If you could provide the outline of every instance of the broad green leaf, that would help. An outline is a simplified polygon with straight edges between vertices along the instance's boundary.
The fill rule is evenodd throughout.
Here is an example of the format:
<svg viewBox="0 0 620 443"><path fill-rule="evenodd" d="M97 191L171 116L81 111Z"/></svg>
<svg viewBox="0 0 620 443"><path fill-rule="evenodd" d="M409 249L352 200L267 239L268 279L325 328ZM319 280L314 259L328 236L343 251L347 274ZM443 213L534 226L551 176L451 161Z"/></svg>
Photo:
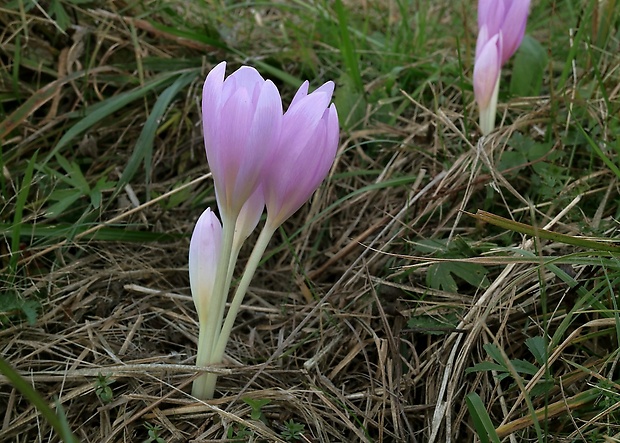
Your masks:
<svg viewBox="0 0 620 443"><path fill-rule="evenodd" d="M478 288L487 288L490 283L486 276L488 272L484 266L472 263L462 263L454 262L452 263L446 263L449 267L450 271L460 278L464 280L471 285Z"/></svg>
<svg viewBox="0 0 620 443"><path fill-rule="evenodd" d="M517 373L522 374L534 375L538 372L538 368L533 364L523 360L519 359L509 360Z"/></svg>
<svg viewBox="0 0 620 443"><path fill-rule="evenodd" d="M504 358L501 351L500 350L495 344L491 343L487 343L483 345L484 350L486 351L489 356L499 364L503 366L506 371L507 369L504 362Z"/></svg>
<svg viewBox="0 0 620 443"><path fill-rule="evenodd" d="M514 61L510 87L510 91L512 95L523 97L528 96L538 96L540 93L547 63L547 56L545 48L536 40L528 35L525 35L519 49L516 54Z"/></svg>
<svg viewBox="0 0 620 443"><path fill-rule="evenodd" d="M547 361L547 349L546 342L544 338L540 336L533 337L526 339L525 343L527 347L534 357L537 362L540 366L544 366Z"/></svg>
<svg viewBox="0 0 620 443"><path fill-rule="evenodd" d="M447 292L454 293L458 292L458 287L456 282L452 276L448 263L437 263L430 266L426 275L426 281L428 286L434 289L440 289Z"/></svg>

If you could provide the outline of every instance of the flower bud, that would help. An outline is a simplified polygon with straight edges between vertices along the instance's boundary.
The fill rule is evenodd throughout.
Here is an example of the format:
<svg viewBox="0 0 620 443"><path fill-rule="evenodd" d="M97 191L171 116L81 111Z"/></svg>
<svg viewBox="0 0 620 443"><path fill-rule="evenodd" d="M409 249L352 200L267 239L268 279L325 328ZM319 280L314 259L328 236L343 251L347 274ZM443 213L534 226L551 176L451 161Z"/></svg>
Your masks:
<svg viewBox="0 0 620 443"><path fill-rule="evenodd" d="M207 315L213 295L213 291L219 258L221 254L222 232L222 227L219 220L209 207L207 208L199 218L196 224L190 241L189 254L189 268L190 286L192 297L198 313L200 322L206 321Z"/></svg>

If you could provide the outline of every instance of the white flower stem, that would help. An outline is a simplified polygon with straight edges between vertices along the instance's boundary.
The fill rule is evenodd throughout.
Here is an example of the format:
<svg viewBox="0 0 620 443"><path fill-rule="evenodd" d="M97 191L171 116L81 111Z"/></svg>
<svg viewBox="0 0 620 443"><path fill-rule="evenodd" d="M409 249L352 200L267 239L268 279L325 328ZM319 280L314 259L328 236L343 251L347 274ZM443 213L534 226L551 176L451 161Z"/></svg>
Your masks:
<svg viewBox="0 0 620 443"><path fill-rule="evenodd" d="M242 277L232 300L212 355L212 359L214 363L221 363L227 343L240 307L249 286L262 257L277 227L275 227L268 221L261 232L248 261ZM204 388L205 392L213 394L217 378L217 374L208 373Z"/></svg>
<svg viewBox="0 0 620 443"><path fill-rule="evenodd" d="M497 107L499 89L500 79L501 75L498 75L496 83L490 100L488 106L484 109L480 109L480 126L482 135L487 135L493 131L495 127L495 123Z"/></svg>
<svg viewBox="0 0 620 443"><path fill-rule="evenodd" d="M228 290L219 308L219 312L217 316L217 324L215 328L215 336L212 345L212 357L213 363L218 363L222 362L215 357L214 352L217 344L224 319L224 315L227 297L228 297ZM233 240L232 251L228 266L227 280L229 283L232 281L234 270L243 241L241 241L236 235Z"/></svg>
<svg viewBox="0 0 620 443"><path fill-rule="evenodd" d="M214 344L219 336L217 326L222 322L218 318L225 304L229 290L232 272L229 272L236 221L238 214L227 216L222 213L222 248L218 263L211 302L211 306L208 306L207 321L200 321L199 328L199 336L196 366L206 366L217 362L213 359ZM204 373L193 381L192 396L204 400L213 398L214 389L208 389L206 383L209 373Z"/></svg>

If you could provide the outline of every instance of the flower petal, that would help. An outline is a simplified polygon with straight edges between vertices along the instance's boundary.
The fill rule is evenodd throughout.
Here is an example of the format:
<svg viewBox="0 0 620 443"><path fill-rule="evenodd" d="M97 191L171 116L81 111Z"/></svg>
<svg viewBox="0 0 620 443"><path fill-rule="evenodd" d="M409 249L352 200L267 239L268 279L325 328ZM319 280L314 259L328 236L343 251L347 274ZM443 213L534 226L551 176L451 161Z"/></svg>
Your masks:
<svg viewBox="0 0 620 443"><path fill-rule="evenodd" d="M281 141L281 156L269 164L271 169L264 182L264 189L268 215L268 222L275 226L280 225L304 204L324 179L332 165L337 151L339 135L338 118L335 106L333 105L324 111L321 119L315 127L314 131L304 139L295 139L296 145L289 145L286 140Z"/></svg>
<svg viewBox="0 0 620 443"><path fill-rule="evenodd" d="M530 0L513 0L509 8L506 12L506 19L503 24L502 31L503 42L501 63L504 64L516 51L520 45L524 36L530 4Z"/></svg>
<svg viewBox="0 0 620 443"><path fill-rule="evenodd" d="M475 62L473 76L474 95L479 106L482 110L487 107L491 99L492 94L500 74L501 66L501 34L496 34L484 45Z"/></svg>

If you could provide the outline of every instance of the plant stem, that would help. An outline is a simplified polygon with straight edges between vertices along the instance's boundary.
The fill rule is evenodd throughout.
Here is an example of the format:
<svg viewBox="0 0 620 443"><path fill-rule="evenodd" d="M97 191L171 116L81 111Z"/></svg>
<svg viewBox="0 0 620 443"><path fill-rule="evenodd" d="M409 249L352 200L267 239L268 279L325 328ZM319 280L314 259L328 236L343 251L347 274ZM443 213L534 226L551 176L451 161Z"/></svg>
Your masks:
<svg viewBox="0 0 620 443"><path fill-rule="evenodd" d="M227 281L231 283L234 271L234 270L243 241L239 241L239 240L236 236L233 241L232 251L229 262L228 266L227 275ZM211 355L214 356L214 351L216 347L222 327L222 323L224 322L224 313L228 292L227 290L227 294L223 301L219 307L219 312L217 316L217 324L215 328L215 335L213 340L212 345ZM222 362L214 357L212 363L219 363Z"/></svg>
<svg viewBox="0 0 620 443"><path fill-rule="evenodd" d="M231 303L212 355L212 359L214 363L219 363L222 361L226 346L239 309L249 286L262 257L277 227L272 225L268 220L260 234L245 268L244 272ZM207 373L204 391L213 395L217 378L217 374Z"/></svg>

